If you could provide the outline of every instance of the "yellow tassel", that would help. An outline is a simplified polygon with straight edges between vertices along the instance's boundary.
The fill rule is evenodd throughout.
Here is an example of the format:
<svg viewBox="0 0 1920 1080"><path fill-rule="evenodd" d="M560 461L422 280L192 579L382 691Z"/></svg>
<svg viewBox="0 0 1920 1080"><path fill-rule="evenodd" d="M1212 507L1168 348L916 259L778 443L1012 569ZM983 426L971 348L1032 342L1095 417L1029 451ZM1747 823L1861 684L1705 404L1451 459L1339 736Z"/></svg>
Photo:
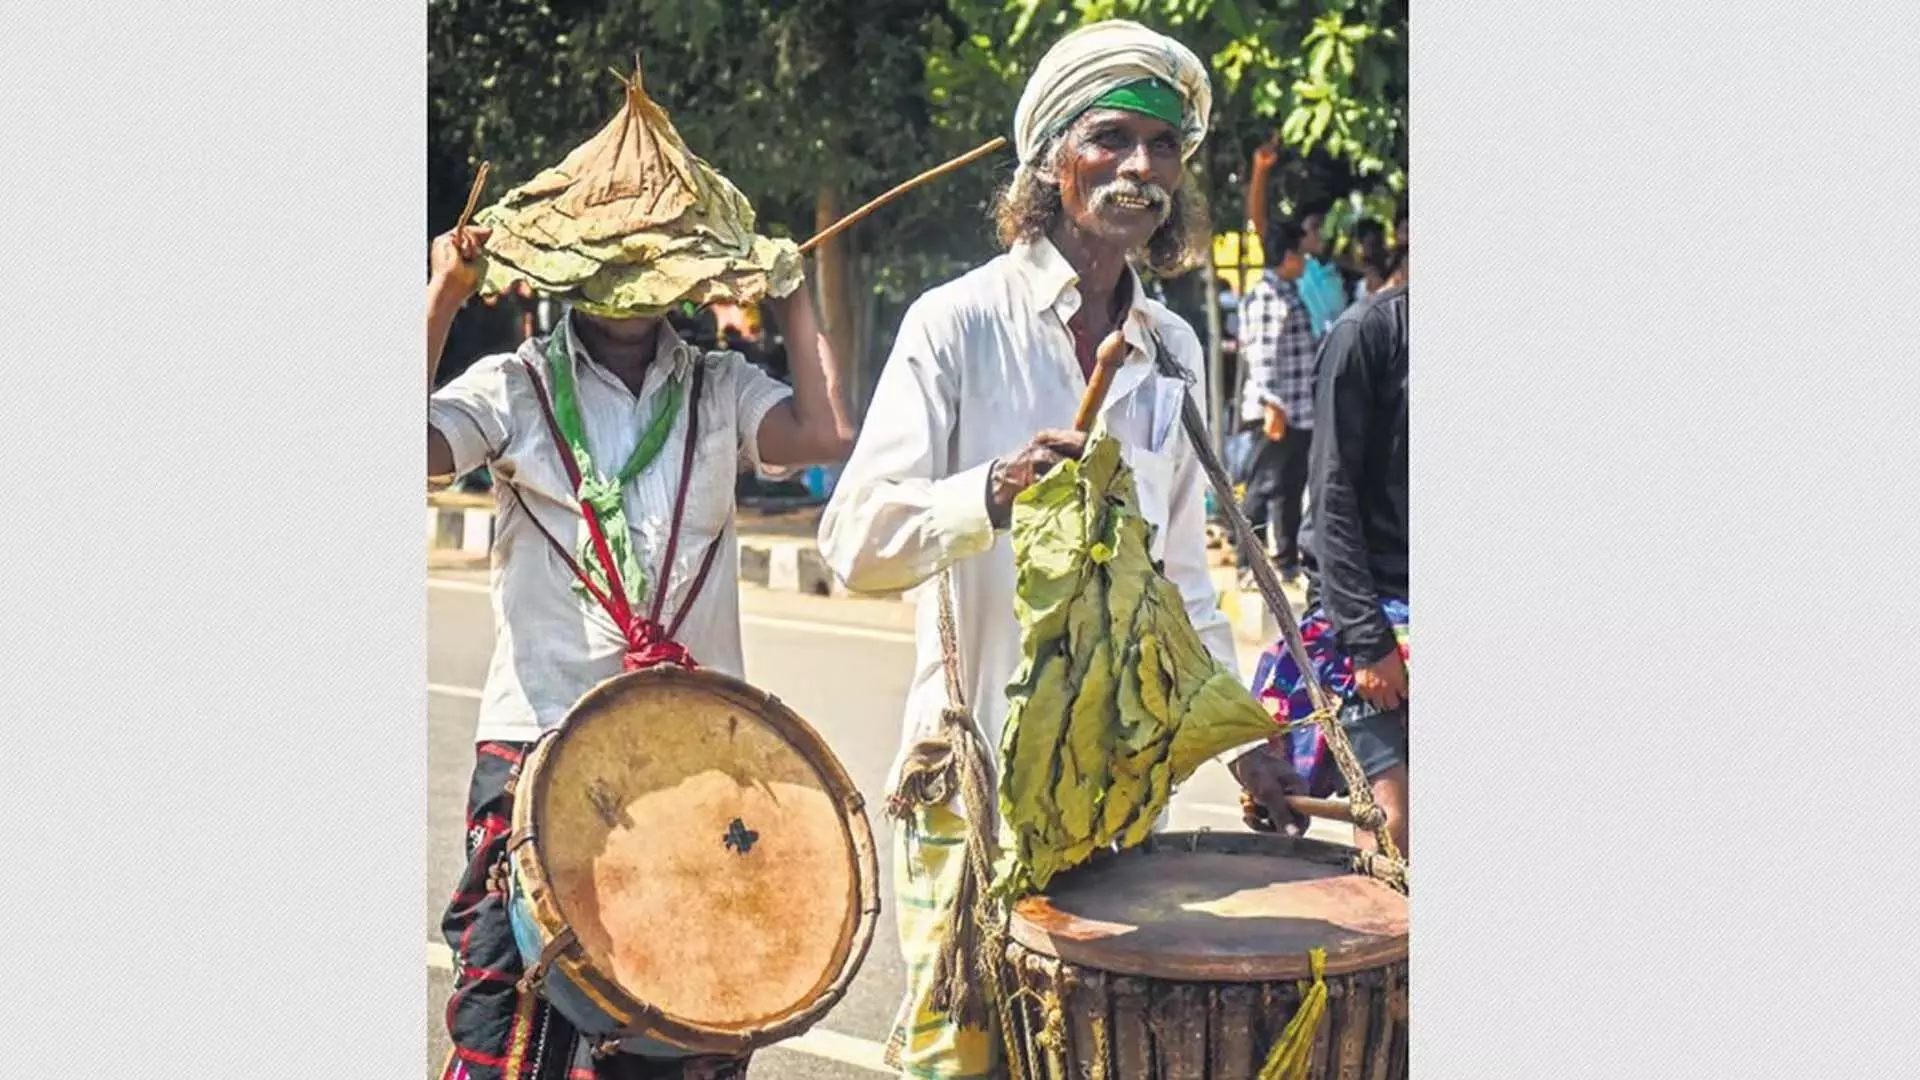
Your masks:
<svg viewBox="0 0 1920 1080"><path fill-rule="evenodd" d="M533 993L522 993L510 1031L507 1059L502 1075L506 1078L518 1078L521 1074L530 1038L534 1017L539 1001Z"/></svg>
<svg viewBox="0 0 1920 1080"><path fill-rule="evenodd" d="M1312 985L1303 996L1299 1009L1273 1048L1259 1075L1258 1080L1306 1080L1314 1039L1326 1012L1328 993L1324 982L1325 950L1316 948L1309 952Z"/></svg>

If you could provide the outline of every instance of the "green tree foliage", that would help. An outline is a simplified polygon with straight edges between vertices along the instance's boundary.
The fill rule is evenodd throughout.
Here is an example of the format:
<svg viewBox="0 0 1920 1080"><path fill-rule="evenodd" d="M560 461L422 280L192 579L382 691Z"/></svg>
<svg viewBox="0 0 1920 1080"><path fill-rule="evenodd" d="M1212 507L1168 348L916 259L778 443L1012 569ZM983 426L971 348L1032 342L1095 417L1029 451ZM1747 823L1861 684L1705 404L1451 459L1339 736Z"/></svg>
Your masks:
<svg viewBox="0 0 1920 1080"><path fill-rule="evenodd" d="M1406 0L894 0L429 0L429 230L442 231L456 219L479 161L494 163L488 201L549 165L599 128L619 105L621 87L611 71L630 71L637 52L649 95L665 107L689 144L752 199L764 234L804 239L823 224L822 215L849 211L902 180L1010 130L1014 106L1034 62L1068 29L1099 18L1131 17L1179 38L1212 66L1215 85L1214 133L1192 166L1221 230L1243 226L1245 177L1252 149L1279 132L1287 149L1271 192L1286 210L1371 192L1384 217L1406 184ZM995 189L1012 174L1010 151L913 191L848 232L834 254L847 277L836 296L828 320L853 328L856 369L872 370L903 304L926 288L988 258L997 250L986 215Z"/></svg>

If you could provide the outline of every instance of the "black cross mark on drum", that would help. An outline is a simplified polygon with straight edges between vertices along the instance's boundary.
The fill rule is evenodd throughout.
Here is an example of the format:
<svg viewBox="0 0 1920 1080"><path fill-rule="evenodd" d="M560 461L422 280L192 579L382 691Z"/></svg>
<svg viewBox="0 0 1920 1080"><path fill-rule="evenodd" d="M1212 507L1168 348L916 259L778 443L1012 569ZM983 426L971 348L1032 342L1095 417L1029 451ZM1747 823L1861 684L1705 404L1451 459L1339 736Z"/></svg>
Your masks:
<svg viewBox="0 0 1920 1080"><path fill-rule="evenodd" d="M736 850L743 856L747 854L758 838L758 833L745 827L744 822L736 817L730 824L727 834L723 841L726 847Z"/></svg>

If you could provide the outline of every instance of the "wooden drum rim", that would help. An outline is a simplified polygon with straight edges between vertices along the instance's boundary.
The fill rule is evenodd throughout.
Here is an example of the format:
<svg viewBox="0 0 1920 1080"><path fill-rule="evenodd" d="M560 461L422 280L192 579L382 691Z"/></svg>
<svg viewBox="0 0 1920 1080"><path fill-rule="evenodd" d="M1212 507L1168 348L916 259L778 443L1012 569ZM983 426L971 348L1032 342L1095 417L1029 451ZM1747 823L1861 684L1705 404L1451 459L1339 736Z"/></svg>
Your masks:
<svg viewBox="0 0 1920 1080"><path fill-rule="evenodd" d="M1406 963L1408 938L1405 926L1405 897L1381 883L1351 870L1353 848L1309 839L1249 832L1214 831L1157 833L1136 848L1099 856L1092 862L1057 876L1050 890L1017 901L1009 914L1009 936L1019 948L1077 967L1123 976L1173 982L1224 983L1285 981L1311 978L1307 949L1247 950L1244 955L1191 955L1129 943L1128 937L1146 924L1102 923L1098 918L1055 906L1053 896L1089 880L1103 868L1133 865L1157 852L1280 858L1339 871L1312 880L1338 881L1337 890L1398 913L1398 929L1350 931L1344 943L1326 942L1326 976L1342 976Z"/></svg>
<svg viewBox="0 0 1920 1080"><path fill-rule="evenodd" d="M837 801L845 837L856 856L854 918L835 948L839 969L814 1002L786 1016L755 1027L717 1027L681 1020L650 1004L635 999L595 971L577 939L562 954L556 965L586 984L591 996L606 998L625 1033L653 1036L698 1053L737 1054L806 1032L840 1001L870 950L880 908L877 855L862 796L842 764L813 727L776 696L718 671L663 666L613 676L590 689L570 710L559 726L543 734L526 759L548 758L575 728L575 719L641 683L674 684L704 690L739 704L786 741L819 774L829 794ZM551 912L562 925L572 926L559 899L548 886L537 843L528 844L518 853L534 904ZM550 771L535 770L531 789L517 794L514 817L530 838L537 838Z"/></svg>

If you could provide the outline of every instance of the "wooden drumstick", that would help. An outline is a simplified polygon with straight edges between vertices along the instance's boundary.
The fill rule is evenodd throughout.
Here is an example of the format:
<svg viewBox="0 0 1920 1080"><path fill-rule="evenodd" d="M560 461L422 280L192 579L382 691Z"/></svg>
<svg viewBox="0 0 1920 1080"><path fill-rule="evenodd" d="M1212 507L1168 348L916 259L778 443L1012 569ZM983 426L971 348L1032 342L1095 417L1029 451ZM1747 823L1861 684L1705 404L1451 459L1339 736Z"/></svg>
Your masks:
<svg viewBox="0 0 1920 1080"><path fill-rule="evenodd" d="M1338 821L1349 824L1357 824L1353 808L1349 802L1343 800L1316 798L1304 796L1289 796L1286 800L1288 807L1295 812L1311 818L1318 818Z"/></svg>
<svg viewBox="0 0 1920 1080"><path fill-rule="evenodd" d="M478 204L490 172L490 161L483 161L479 167L466 204L454 229L455 235L462 235L467 227Z"/></svg>
<svg viewBox="0 0 1920 1080"><path fill-rule="evenodd" d="M1289 796L1285 798L1289 809L1296 813L1307 817L1337 821L1366 828L1367 824L1358 820L1350 802L1343 800L1320 798L1305 796ZM1257 804L1253 797L1243 791L1241 798L1243 811L1250 813Z"/></svg>
<svg viewBox="0 0 1920 1080"><path fill-rule="evenodd" d="M1001 136L898 185L842 218L800 246L799 253L804 255L860 221L885 204L915 187L961 168L1004 147L1008 140Z"/></svg>
<svg viewBox="0 0 1920 1080"><path fill-rule="evenodd" d="M1074 427L1077 432L1086 433L1090 431L1113 381L1114 374L1127 355L1127 344L1120 330L1115 330L1106 337L1097 349L1095 365L1075 418Z"/></svg>

